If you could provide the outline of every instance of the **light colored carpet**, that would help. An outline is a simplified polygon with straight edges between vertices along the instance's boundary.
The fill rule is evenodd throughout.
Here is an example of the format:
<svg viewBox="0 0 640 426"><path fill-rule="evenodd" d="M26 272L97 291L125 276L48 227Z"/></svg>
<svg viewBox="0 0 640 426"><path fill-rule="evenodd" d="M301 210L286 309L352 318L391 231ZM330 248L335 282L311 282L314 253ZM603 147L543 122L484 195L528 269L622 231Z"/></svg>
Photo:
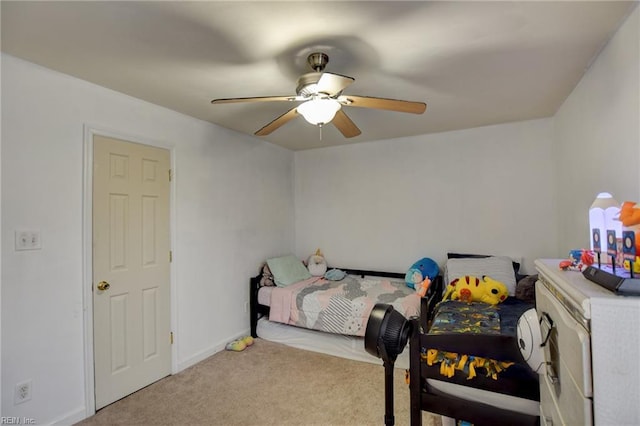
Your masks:
<svg viewBox="0 0 640 426"><path fill-rule="evenodd" d="M384 368L380 365L354 361L293 348L259 339L254 344L241 352L223 351L175 375L161 380L101 410L95 415L79 423L81 425L263 425L384 425ZM406 425L410 423L408 386L404 381L404 370L395 369L394 380L395 425ZM423 412L423 426L441 426L440 418Z"/></svg>

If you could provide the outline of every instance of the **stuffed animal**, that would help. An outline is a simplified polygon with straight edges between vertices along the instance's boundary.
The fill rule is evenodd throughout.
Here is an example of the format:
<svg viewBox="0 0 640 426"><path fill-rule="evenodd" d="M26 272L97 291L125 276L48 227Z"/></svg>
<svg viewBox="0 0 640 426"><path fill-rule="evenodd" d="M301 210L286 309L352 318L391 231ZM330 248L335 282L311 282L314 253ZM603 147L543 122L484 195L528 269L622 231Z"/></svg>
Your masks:
<svg viewBox="0 0 640 426"><path fill-rule="evenodd" d="M463 276L452 281L448 286L443 299L458 300L468 302L482 302L495 305L505 300L508 296L508 291L506 286L501 282L495 280L487 276L483 276L481 281L479 278L471 276Z"/></svg>
<svg viewBox="0 0 640 426"><path fill-rule="evenodd" d="M339 281L343 279L344 279L347 274L343 271L339 269L334 268L334 269L329 270L324 274L324 278L331 281Z"/></svg>
<svg viewBox="0 0 640 426"><path fill-rule="evenodd" d="M439 272L439 268L436 262L429 258L423 258L413 264L407 272L405 278L406 285L411 288L418 290L425 279L428 278L431 280L435 279Z"/></svg>
<svg viewBox="0 0 640 426"><path fill-rule="evenodd" d="M325 259L319 248L315 254L310 256L308 260L308 266L309 273L313 276L323 276L327 270L327 264Z"/></svg>

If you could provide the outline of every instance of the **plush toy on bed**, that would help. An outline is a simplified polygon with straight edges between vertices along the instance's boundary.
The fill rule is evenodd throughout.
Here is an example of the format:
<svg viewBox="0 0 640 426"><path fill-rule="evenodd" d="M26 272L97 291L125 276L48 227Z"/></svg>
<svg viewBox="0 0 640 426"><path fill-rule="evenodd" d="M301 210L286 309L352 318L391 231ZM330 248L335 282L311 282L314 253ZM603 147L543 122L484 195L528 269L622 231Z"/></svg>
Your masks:
<svg viewBox="0 0 640 426"><path fill-rule="evenodd" d="M482 302L495 305L505 300L508 296L508 291L506 286L501 282L495 280L485 275L481 279L471 276L463 276L452 281L448 286L442 300L452 299L450 300L458 300L466 302Z"/></svg>
<svg viewBox="0 0 640 426"><path fill-rule="evenodd" d="M315 254L310 256L308 260L307 265L309 272L312 276L323 276L327 270L327 264L325 259L319 248Z"/></svg>
<svg viewBox="0 0 640 426"><path fill-rule="evenodd" d="M423 258L413 264L407 272L405 276L405 281L407 286L414 289L419 290L427 277L432 282L439 273L439 268L436 262L429 258Z"/></svg>

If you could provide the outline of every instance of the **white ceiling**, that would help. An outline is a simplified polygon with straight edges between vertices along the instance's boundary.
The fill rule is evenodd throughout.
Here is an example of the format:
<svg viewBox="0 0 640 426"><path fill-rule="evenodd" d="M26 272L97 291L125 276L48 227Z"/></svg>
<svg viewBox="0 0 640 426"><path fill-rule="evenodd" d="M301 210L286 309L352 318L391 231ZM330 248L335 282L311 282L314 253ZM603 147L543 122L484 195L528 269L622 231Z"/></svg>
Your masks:
<svg viewBox="0 0 640 426"><path fill-rule="evenodd" d="M296 78L307 71L306 56L313 51L324 51L331 59L325 71L351 76L356 80L343 93L427 102L427 111L422 115L349 107L344 110L362 131L361 135L347 140L331 125L325 126L319 141L319 130L299 117L263 139L294 150L422 134L552 116L583 75L589 64L638 2L616 1L437 1L205 2L49 2L1 1L1 43L3 52L249 135L291 108L291 103L279 102L211 105L211 99L295 94Z"/></svg>

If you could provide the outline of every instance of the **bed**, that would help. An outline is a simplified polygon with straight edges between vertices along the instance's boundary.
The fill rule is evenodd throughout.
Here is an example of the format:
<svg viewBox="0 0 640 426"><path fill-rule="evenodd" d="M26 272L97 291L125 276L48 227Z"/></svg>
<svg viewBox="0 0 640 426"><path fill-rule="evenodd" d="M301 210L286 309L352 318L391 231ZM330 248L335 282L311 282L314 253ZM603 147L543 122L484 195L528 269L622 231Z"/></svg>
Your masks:
<svg viewBox="0 0 640 426"><path fill-rule="evenodd" d="M520 349L517 329L519 319L536 305L530 300L523 300L516 297L518 281L532 281L517 274L518 266L510 258L487 257L459 257L450 255L445 268L445 278L448 282L465 275L488 275L507 283L510 296L503 302L494 306L481 303L469 303L457 301L445 301L438 303L427 326L412 318L413 330L410 340L410 374L411 422L413 426L421 425L421 410L469 422L475 425L539 425L539 368L534 368L524 359Z"/></svg>
<svg viewBox="0 0 640 426"><path fill-rule="evenodd" d="M322 277L311 277L301 269L302 262L290 256L286 256L286 274L273 262L269 264L271 268L261 268L261 273L250 279L250 315L251 335L295 347L367 362L380 363L378 359L365 352L363 340L369 315L376 302L390 304L407 318L420 316L420 310L427 312L433 309L441 292L441 277L436 278L423 298L419 297L413 289L406 286L404 273L363 270L347 268L335 268L346 275L342 280L329 280ZM408 368L409 356L407 350L405 356L398 361L397 368Z"/></svg>

